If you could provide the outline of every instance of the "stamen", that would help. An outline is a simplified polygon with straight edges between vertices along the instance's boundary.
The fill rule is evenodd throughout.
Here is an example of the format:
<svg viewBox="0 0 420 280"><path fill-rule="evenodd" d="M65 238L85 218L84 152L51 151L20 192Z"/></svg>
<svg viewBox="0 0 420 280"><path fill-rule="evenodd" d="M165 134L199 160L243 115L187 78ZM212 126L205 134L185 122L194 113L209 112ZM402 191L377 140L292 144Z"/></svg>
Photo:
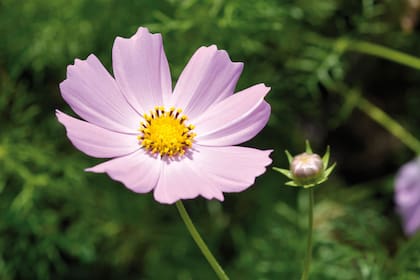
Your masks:
<svg viewBox="0 0 420 280"><path fill-rule="evenodd" d="M188 119L186 115L181 115L182 110L171 107L167 112L163 106L157 106L148 114L143 115L144 120L140 125L139 131L141 132L141 135L137 136L140 145L146 150L153 154L159 154L162 156L174 157L184 155L187 150L192 147L193 139L197 135L191 131L196 127L192 124L186 125L185 123Z"/></svg>

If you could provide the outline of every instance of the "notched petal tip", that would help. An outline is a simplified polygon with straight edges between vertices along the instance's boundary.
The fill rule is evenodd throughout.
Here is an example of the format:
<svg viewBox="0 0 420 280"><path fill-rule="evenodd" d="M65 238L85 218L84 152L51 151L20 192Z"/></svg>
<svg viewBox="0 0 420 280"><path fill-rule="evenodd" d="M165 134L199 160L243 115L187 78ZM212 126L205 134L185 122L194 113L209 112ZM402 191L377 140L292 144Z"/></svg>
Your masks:
<svg viewBox="0 0 420 280"><path fill-rule="evenodd" d="M251 86L243 90L236 93L234 94L237 94L248 91L249 92L248 94L252 93L260 95L260 99L264 99L266 95L270 92L271 88L272 87L267 86L263 83L259 83Z"/></svg>
<svg viewBox="0 0 420 280"><path fill-rule="evenodd" d="M74 73L74 72L78 70L78 68L82 67L86 64L97 63L99 62L100 63L98 58L92 53L86 57L86 59L75 58L73 64L69 64L67 67L66 72L66 80L72 77ZM60 88L61 90L61 85L65 80L61 83L60 84Z"/></svg>
<svg viewBox="0 0 420 280"><path fill-rule="evenodd" d="M217 46L216 49L216 53L221 56L223 56L225 60L231 63L236 68L236 72L237 70L240 74L242 72L244 65L244 63L242 62L233 61L226 50L222 49L217 49Z"/></svg>
<svg viewBox="0 0 420 280"><path fill-rule="evenodd" d="M170 194L166 192L161 189L155 188L153 192L154 199L158 202L162 204L173 204L178 201L181 200L192 200L201 197L208 200L212 200L215 199L220 201L224 201L224 197L222 192L220 191L216 193L208 194L204 192L200 191L193 193L185 194L187 193L172 193Z"/></svg>
<svg viewBox="0 0 420 280"><path fill-rule="evenodd" d="M92 166L94 167L85 168L84 170L85 172L98 173L104 173L105 171L97 169L96 166Z"/></svg>
<svg viewBox="0 0 420 280"><path fill-rule="evenodd" d="M264 150L262 151L268 153L266 154L267 158L267 161L265 166L267 167L268 166L272 163L272 160L270 156L273 152L274 150L272 149L268 149L270 150Z"/></svg>
<svg viewBox="0 0 420 280"><path fill-rule="evenodd" d="M114 43L121 40L121 41L134 40L138 39L144 36L150 35L152 37L160 37L158 38L162 39L162 37L160 33L151 33L147 27L139 27L135 33L131 36L130 37L126 37L116 36Z"/></svg>
<svg viewBox="0 0 420 280"><path fill-rule="evenodd" d="M257 84L256 86L260 86L261 88L260 90L264 92L265 93L263 97L264 99L271 90L271 87L266 85L265 83L259 83L261 84Z"/></svg>
<svg viewBox="0 0 420 280"><path fill-rule="evenodd" d="M261 85L263 91L265 91L265 95L266 95L270 92L271 88L271 87L266 85L265 83L260 83L262 84L258 84L256 85Z"/></svg>
<svg viewBox="0 0 420 280"><path fill-rule="evenodd" d="M218 51L218 49L217 45L213 44L212 45L206 46L202 46L198 49L197 50L196 52L204 50L208 50L214 52Z"/></svg>
<svg viewBox="0 0 420 280"><path fill-rule="evenodd" d="M202 46L196 50L195 54L196 53L206 52L213 53L213 55L217 55L221 56L228 62L232 63L237 69L237 70L241 70L238 72L242 72L243 66L244 68L244 63L239 61L233 61L226 50L217 48L217 45L213 44L209 46Z"/></svg>
<svg viewBox="0 0 420 280"><path fill-rule="evenodd" d="M178 198L172 197L162 197L161 194L156 194L156 188L153 194L154 196L154 198L158 203L171 205L172 204L176 203L177 201L188 200L192 200L201 197L207 200L217 200L221 202L225 201L224 200L224 196L221 192L220 195L209 197L204 196L203 194L199 194L189 197Z"/></svg>
<svg viewBox="0 0 420 280"><path fill-rule="evenodd" d="M146 27L144 27L140 26L137 30L138 31L135 33L144 32L150 33L149 29Z"/></svg>
<svg viewBox="0 0 420 280"><path fill-rule="evenodd" d="M80 66L80 64L81 64L85 63L87 58L85 59L75 58L77 59L75 59L73 64L68 65L67 70L68 73L75 69L76 68Z"/></svg>
<svg viewBox="0 0 420 280"><path fill-rule="evenodd" d="M55 109L55 114L59 122L63 125L65 125L64 120L66 118L66 114L57 109Z"/></svg>

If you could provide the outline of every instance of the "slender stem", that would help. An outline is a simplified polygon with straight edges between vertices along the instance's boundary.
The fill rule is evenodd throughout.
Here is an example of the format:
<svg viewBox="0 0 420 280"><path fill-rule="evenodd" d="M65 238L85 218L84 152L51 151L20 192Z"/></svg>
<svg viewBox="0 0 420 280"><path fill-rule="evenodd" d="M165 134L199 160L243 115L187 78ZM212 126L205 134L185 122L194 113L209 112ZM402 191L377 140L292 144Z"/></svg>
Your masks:
<svg viewBox="0 0 420 280"><path fill-rule="evenodd" d="M314 193L313 188L309 188L309 199L308 220L308 231L307 242L306 253L304 262L304 266L302 274L301 280L307 280L309 276L310 268L312 257L312 252L313 220L313 213L314 197Z"/></svg>
<svg viewBox="0 0 420 280"><path fill-rule="evenodd" d="M360 41L345 41L345 49L346 49L374 56L383 58L394 62L414 68L420 70L420 58L386 47L368 42Z"/></svg>
<svg viewBox="0 0 420 280"><path fill-rule="evenodd" d="M359 109L365 113L371 118L388 130L392 134L396 137L409 148L417 154L420 155L420 141L409 132L397 122L389 116L383 111L367 100L361 97L359 101L356 105Z"/></svg>
<svg viewBox="0 0 420 280"><path fill-rule="evenodd" d="M228 280L228 277L211 252L210 251L197 230L192 221L183 204L181 200L176 202L176 206L180 215L192 237L203 254L217 275L221 280Z"/></svg>
<svg viewBox="0 0 420 280"><path fill-rule="evenodd" d="M418 139L391 117L378 107L370 102L365 98L361 94L357 89L351 89L342 84L337 84L333 86L337 91L341 95L345 98L351 98L356 97L358 102L354 102L355 106L384 128L398 139L405 145L418 155L420 155L420 140Z"/></svg>
<svg viewBox="0 0 420 280"><path fill-rule="evenodd" d="M338 92L339 92L346 98L350 98L355 95L358 97L358 102L354 103L356 107L362 111L375 121L382 126L409 148L418 155L420 155L420 141L396 121L382 110L361 96L359 92L349 89L344 85L330 84L330 86L339 88ZM359 52L382 58L420 70L420 58L382 46L367 42L361 41L351 41L345 38L336 40L334 48L337 53L341 53L346 50L350 50ZM348 91L348 95L344 93Z"/></svg>

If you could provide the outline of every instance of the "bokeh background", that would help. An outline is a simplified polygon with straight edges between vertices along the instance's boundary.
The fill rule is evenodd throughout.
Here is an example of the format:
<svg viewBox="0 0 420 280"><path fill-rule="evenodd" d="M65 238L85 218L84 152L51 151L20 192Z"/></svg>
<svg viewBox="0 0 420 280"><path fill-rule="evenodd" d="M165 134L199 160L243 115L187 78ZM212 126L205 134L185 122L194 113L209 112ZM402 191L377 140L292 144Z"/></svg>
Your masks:
<svg viewBox="0 0 420 280"><path fill-rule="evenodd" d="M314 259L311 279L420 279L420 236L404 236L399 216L395 211L393 181L398 168L416 156L415 148L407 146L403 137L395 137L388 130L389 121L381 125L371 117L372 107L363 107L367 103L381 109L415 136L420 137L420 71L367 53L366 49L353 47L353 41L379 44L420 57L420 31L417 26L418 6L417 0L257 0L253 1L231 0L167 0L163 1L105 0L0 0L0 279L215 279L215 275L193 242L173 205L159 205L151 195L136 195L104 175L86 173L82 170L99 162L77 151L66 138L64 128L54 119L55 108L70 112L60 95L58 85L65 77L66 66L78 58L84 59L91 53L97 54L110 72L112 44L116 36L130 37L140 25L163 34L165 48L175 81L193 52L200 46L214 44L228 52L233 60L246 62L237 90L262 82L272 87L268 99L273 109L268 126L252 141L243 145L276 150L272 155L275 166L287 167L285 148L293 154L303 151L305 138L310 140L314 150L322 154L328 144L332 149L332 159L337 162L337 168L330 180L316 190ZM200 199L185 201L185 205L208 244L232 279L298 279L301 270L306 238L306 191L283 186L287 178L269 169L249 190L238 194L227 194L224 203Z"/></svg>

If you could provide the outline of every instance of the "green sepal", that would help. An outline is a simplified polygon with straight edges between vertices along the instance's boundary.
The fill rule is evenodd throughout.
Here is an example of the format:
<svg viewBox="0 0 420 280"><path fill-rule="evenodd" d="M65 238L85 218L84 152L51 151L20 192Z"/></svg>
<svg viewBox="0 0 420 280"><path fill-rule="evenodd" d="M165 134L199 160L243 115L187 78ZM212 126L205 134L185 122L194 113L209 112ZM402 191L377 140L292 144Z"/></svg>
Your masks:
<svg viewBox="0 0 420 280"><path fill-rule="evenodd" d="M319 185L327 180L329 176L332 172L334 169L336 165L336 163L335 163L329 167L325 170L323 175L322 178L315 182L311 184L307 185L303 185L303 186L306 190L306 188L314 187L318 185Z"/></svg>
<svg viewBox="0 0 420 280"><path fill-rule="evenodd" d="M306 189L309 188L317 186L317 185L326 180L323 179L323 181L322 180L316 183L311 184L307 185L303 185L302 187Z"/></svg>
<svg viewBox="0 0 420 280"><path fill-rule="evenodd" d="M273 170L274 170L284 175L290 179L293 180L292 174L291 174L290 170L280 168L274 167L273 166Z"/></svg>
<svg viewBox="0 0 420 280"><path fill-rule="evenodd" d="M289 162L289 165L292 163L293 157L289 152L288 150L285 150L285 152Z"/></svg>
<svg viewBox="0 0 420 280"><path fill-rule="evenodd" d="M285 185L295 187L299 187L301 186L297 184L293 181L289 181L285 183Z"/></svg>
<svg viewBox="0 0 420 280"><path fill-rule="evenodd" d="M326 169L324 175L326 179L327 179L330 174L331 174L334 169L336 165L336 163L332 164L329 168Z"/></svg>
<svg viewBox="0 0 420 280"><path fill-rule="evenodd" d="M321 179L315 183L307 185L302 186L305 188L305 189L318 186L319 185L324 182L329 178L325 177Z"/></svg>
<svg viewBox="0 0 420 280"><path fill-rule="evenodd" d="M327 146L326 151L322 159L324 167L325 168L327 168L329 162L330 154L330 146Z"/></svg>
<svg viewBox="0 0 420 280"><path fill-rule="evenodd" d="M308 140L306 140L305 143L305 148L306 146L305 152L308 154L312 154L313 152L311 148L310 144Z"/></svg>

